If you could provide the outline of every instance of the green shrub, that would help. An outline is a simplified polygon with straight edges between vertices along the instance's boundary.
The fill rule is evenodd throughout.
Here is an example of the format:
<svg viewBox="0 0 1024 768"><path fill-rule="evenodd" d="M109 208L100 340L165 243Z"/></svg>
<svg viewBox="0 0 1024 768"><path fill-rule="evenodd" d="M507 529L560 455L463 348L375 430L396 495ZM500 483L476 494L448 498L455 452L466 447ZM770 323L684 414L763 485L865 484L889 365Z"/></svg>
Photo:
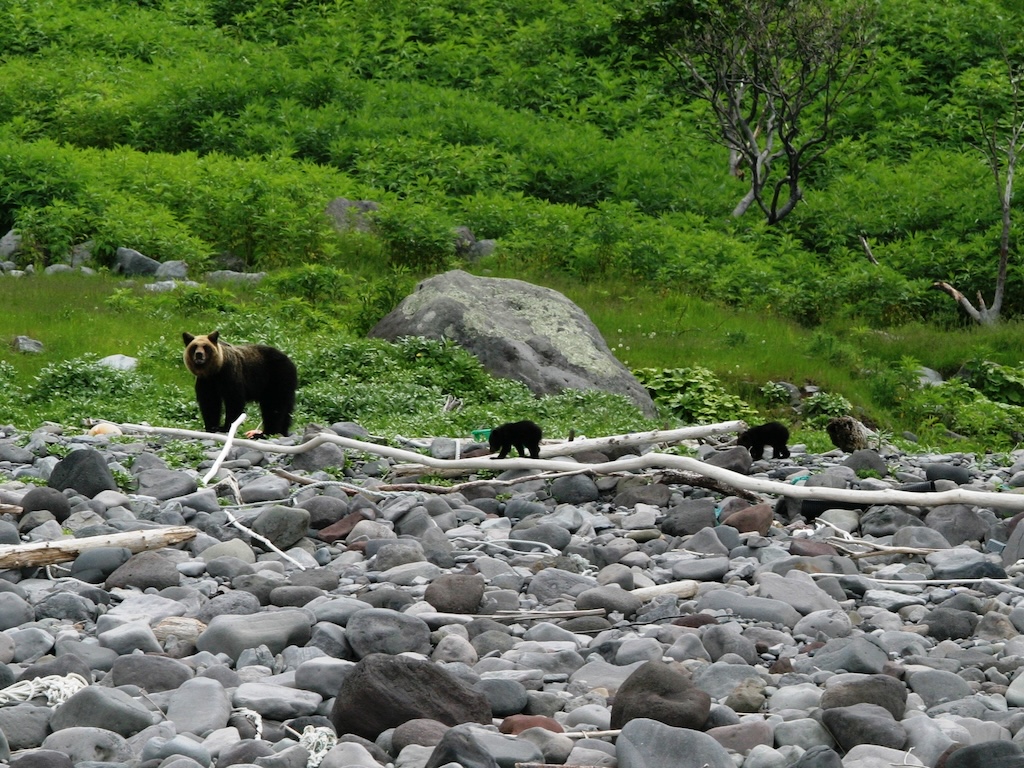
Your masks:
<svg viewBox="0 0 1024 768"><path fill-rule="evenodd" d="M393 268L403 268L417 274L446 270L455 259L455 242L454 223L436 210L414 203L396 201L384 206L372 214L374 225L383 242L389 262Z"/></svg>
<svg viewBox="0 0 1024 768"><path fill-rule="evenodd" d="M199 272L205 268L210 258L209 246L190 232L188 226L163 205L148 203L135 197L111 193L102 211L96 218L93 239L95 243L94 254L108 265L112 265L118 247L127 247L137 250L158 261L180 260L186 262L192 271Z"/></svg>
<svg viewBox="0 0 1024 768"><path fill-rule="evenodd" d="M908 418L925 429L931 426L941 426L963 436L979 441L990 449L1018 439L1013 436L1024 434L1024 408L1003 403L993 402L961 379L951 379L939 385L921 388L908 405Z"/></svg>
<svg viewBox="0 0 1024 768"><path fill-rule="evenodd" d="M360 281L357 293L358 304L347 318L348 329L356 336L364 336L382 319L394 309L405 297L413 292L415 284L413 276L403 268L396 268L378 278L365 278Z"/></svg>
<svg viewBox="0 0 1024 768"><path fill-rule="evenodd" d="M767 405L776 407L790 405L791 397L790 389L778 382L769 381L759 389L760 394Z"/></svg>
<svg viewBox="0 0 1024 768"><path fill-rule="evenodd" d="M45 365L36 378L24 391L24 401L20 403L8 402L0 413L0 419L18 423L47 420L53 420L73 427L80 426L86 418L97 418L120 422L133 422L152 418L155 404L163 395L159 393L152 378L135 371L122 371L98 364L96 355L84 355L78 358Z"/></svg>
<svg viewBox="0 0 1024 768"><path fill-rule="evenodd" d="M1024 407L1024 370L1020 366L1012 367L981 359L974 359L966 362L958 373L958 377L987 398L995 402Z"/></svg>
<svg viewBox="0 0 1024 768"><path fill-rule="evenodd" d="M852 403L841 394L820 391L803 400L801 407L801 413L806 423L815 426L822 427L833 418L849 415L853 409Z"/></svg>
<svg viewBox="0 0 1024 768"><path fill-rule="evenodd" d="M314 303L342 303L348 300L352 294L355 282L350 274L340 268L313 264L306 264L276 271L266 276L261 284L261 290L270 296L275 294L301 298Z"/></svg>
<svg viewBox="0 0 1024 768"><path fill-rule="evenodd" d="M756 411L738 397L727 392L715 375L708 368L696 367L669 369L640 369L633 372L651 395L659 409L663 409L686 424L705 424L728 420L745 419L756 415Z"/></svg>
<svg viewBox="0 0 1024 768"><path fill-rule="evenodd" d="M22 246L24 253L19 255L23 262L40 260L43 265L66 262L73 245L80 243L83 233L90 231L90 213L83 208L55 198L51 204L42 207L25 206L14 212L14 227L22 237Z"/></svg>
<svg viewBox="0 0 1024 768"><path fill-rule="evenodd" d="M872 360L866 372L866 378L873 397L879 406L900 414L921 387L918 372L920 367L917 361L912 358L904 356L900 360L888 363L880 360Z"/></svg>

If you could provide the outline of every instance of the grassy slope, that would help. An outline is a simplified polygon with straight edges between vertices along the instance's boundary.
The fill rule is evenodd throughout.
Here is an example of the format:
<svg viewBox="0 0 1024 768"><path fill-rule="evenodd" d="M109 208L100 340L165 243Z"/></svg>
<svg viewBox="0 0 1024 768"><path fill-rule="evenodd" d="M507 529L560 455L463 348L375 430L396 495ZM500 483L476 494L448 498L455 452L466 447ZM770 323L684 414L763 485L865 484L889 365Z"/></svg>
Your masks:
<svg viewBox="0 0 1024 768"><path fill-rule="evenodd" d="M777 318L723 307L681 295L667 295L619 282L582 284L550 278L540 281L566 294L589 314L617 356L631 368L680 368L700 365L712 370L726 386L768 415L792 421L795 415L787 410L773 410L760 398L759 389L765 382L784 380L845 395L858 409L858 415L879 427L896 431L920 429L920 424L902 423L874 400L870 376L864 376L865 360L897 360L906 354L950 376L964 359L980 356L1011 363L1021 359L1023 336L1015 323L995 328L942 331L920 325L880 332L863 329L841 329L834 334L808 329ZM98 356L124 354L141 357L140 371L160 385L179 391L187 410L192 381L180 362L180 331L206 332L222 325L228 318L218 311L153 301L121 278L100 275L95 277L49 276L0 279L0 296L6 309L0 323L1 337L26 335L44 342L42 355L16 354L9 346L0 351L0 360L14 367L17 381L24 390L44 367L90 353ZM798 438L828 447L820 435L805 431ZM141 296L141 302L125 306L116 297ZM252 296L239 295L238 299L263 312ZM46 403L36 405L33 413L47 419ZM331 344L333 331L327 330L322 344Z"/></svg>

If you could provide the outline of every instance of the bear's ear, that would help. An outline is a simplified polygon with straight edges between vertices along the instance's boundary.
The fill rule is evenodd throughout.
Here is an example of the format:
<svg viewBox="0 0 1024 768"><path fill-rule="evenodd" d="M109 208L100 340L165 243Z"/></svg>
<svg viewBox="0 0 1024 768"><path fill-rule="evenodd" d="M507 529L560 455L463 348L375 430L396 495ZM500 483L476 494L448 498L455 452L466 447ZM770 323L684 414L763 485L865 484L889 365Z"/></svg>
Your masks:
<svg viewBox="0 0 1024 768"><path fill-rule="evenodd" d="M188 346L194 340L195 336L187 332L183 332L182 336L185 346Z"/></svg>
<svg viewBox="0 0 1024 768"><path fill-rule="evenodd" d="M217 344L219 337L219 330L215 330L215 331L208 335L208 338L212 344Z"/></svg>

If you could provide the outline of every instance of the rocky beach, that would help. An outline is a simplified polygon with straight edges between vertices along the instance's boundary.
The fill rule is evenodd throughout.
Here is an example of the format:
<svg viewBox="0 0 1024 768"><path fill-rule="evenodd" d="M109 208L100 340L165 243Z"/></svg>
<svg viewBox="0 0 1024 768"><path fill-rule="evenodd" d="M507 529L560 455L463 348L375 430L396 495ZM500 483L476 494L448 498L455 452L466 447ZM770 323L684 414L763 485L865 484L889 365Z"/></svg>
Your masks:
<svg viewBox="0 0 1024 768"><path fill-rule="evenodd" d="M889 448L810 454L795 445L789 458L752 461L746 449L714 437L689 444L701 462L658 466L649 447L621 444L552 459L548 445L537 460L510 460L454 471L486 447L445 437L412 443L435 463L424 467L373 449L371 436L352 423L279 440L235 441L123 428L91 436L48 425L30 433L0 427L0 760L13 768L261 766L265 768L599 766L614 768L886 768L903 765L955 768L1024 767L1024 578L1021 574L1024 455L908 454Z"/></svg>

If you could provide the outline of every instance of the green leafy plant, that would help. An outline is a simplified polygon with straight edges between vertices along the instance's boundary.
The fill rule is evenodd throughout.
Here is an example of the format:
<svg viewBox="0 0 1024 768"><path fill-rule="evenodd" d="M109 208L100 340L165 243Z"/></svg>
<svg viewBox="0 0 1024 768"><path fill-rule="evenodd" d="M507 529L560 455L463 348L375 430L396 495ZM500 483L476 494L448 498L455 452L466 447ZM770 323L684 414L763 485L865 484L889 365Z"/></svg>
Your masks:
<svg viewBox="0 0 1024 768"><path fill-rule="evenodd" d="M716 376L708 369L700 367L671 369L640 369L633 372L651 394L656 404L684 423L701 424L733 419L742 419L756 416L756 411L738 397L728 393Z"/></svg>
<svg viewBox="0 0 1024 768"><path fill-rule="evenodd" d="M390 264L397 268L406 268L415 273L444 270L453 262L455 254L455 238L453 224L438 213L422 206L403 202L397 202L373 214L374 225L383 242Z"/></svg>
<svg viewBox="0 0 1024 768"><path fill-rule="evenodd" d="M958 377L992 401L1018 406L1024 405L1024 368L999 364L988 360L974 359L966 362L958 373Z"/></svg>
<svg viewBox="0 0 1024 768"><path fill-rule="evenodd" d="M833 418L849 415L853 409L852 403L841 394L826 392L817 392L804 400L801 406L801 412L804 418L810 423L822 426Z"/></svg>
<svg viewBox="0 0 1024 768"><path fill-rule="evenodd" d="M194 441L182 440L169 440L160 447L159 454L170 468L195 468L208 458L206 450L202 445Z"/></svg>
<svg viewBox="0 0 1024 768"><path fill-rule="evenodd" d="M138 486L137 480L129 473L119 469L112 469L111 472L115 482L121 491L128 493L135 491Z"/></svg>
<svg viewBox="0 0 1024 768"><path fill-rule="evenodd" d="M758 390L766 403L770 406L781 406L788 405L791 400L791 390L779 382L769 381Z"/></svg>
<svg viewBox="0 0 1024 768"><path fill-rule="evenodd" d="M105 306L118 313L124 314L135 313L143 311L144 303L139 295L133 290L129 288L117 288L104 301Z"/></svg>

